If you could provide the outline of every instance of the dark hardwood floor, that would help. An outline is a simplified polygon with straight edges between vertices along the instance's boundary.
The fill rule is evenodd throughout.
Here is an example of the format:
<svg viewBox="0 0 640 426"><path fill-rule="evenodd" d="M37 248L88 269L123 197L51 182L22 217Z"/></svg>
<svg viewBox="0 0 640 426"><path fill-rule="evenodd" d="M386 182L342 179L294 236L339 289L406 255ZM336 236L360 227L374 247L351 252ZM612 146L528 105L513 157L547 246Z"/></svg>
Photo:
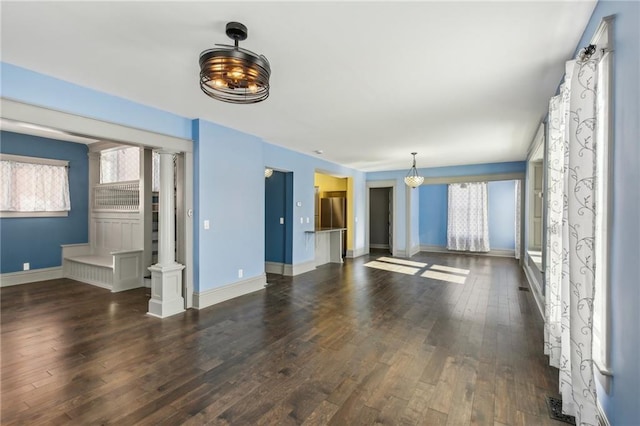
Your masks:
<svg viewBox="0 0 640 426"><path fill-rule="evenodd" d="M363 266L379 255L349 260L343 265L327 265L295 278L269 276L268 288L200 311L194 310L163 320L146 316L148 290L140 289L117 294L92 286L65 279L1 288L1 424L249 424L307 424L532 425L559 424L549 419L543 397L557 394L557 372L549 367L542 351L542 322L530 292L518 290L526 284L514 259L421 253L410 260L428 263L413 275ZM433 264L471 270L463 284L421 277Z"/></svg>

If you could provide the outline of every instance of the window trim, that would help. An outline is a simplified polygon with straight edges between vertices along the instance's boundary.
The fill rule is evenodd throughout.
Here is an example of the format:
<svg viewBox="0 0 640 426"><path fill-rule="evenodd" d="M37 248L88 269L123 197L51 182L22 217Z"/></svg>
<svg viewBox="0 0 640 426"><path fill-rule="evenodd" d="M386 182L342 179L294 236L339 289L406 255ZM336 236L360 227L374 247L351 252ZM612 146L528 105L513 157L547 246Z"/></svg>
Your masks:
<svg viewBox="0 0 640 426"><path fill-rule="evenodd" d="M603 184L604 190L596 194L596 200L604 207L596 209L596 227L595 232L596 244L594 245L596 266L596 279L594 283L596 291L600 290L600 294L604 296L604 300L600 300L601 314L601 320L599 346L595 344L595 335L592 350L593 364L601 375L605 377L612 377L610 354L611 350L610 305L611 285L610 266L611 240L613 201L613 145L614 141L613 132L614 128L613 115L613 29L614 15L603 18L591 41L602 53L598 67L603 76L600 80L604 82L604 104L601 123L606 126L602 133L603 141L597 141L598 145L596 156L604 156L596 159L596 164L602 165L602 170L597 170L597 175L602 178L603 182L596 182ZM599 247L597 243L598 239L603 243ZM595 304L598 300L594 298L594 312Z"/></svg>
<svg viewBox="0 0 640 426"><path fill-rule="evenodd" d="M0 161L10 161L33 164L49 165L56 166L69 167L69 161L65 160L19 155L0 153ZM19 212L0 210L0 218L31 218L54 217L67 217L69 212L70 211L33 211Z"/></svg>

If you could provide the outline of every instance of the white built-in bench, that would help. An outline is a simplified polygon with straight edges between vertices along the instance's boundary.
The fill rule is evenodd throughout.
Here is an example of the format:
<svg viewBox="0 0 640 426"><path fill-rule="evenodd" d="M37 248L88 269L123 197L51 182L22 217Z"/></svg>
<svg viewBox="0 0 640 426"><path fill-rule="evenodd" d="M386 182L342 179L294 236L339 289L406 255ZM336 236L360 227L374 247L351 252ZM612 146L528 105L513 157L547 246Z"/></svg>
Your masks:
<svg viewBox="0 0 640 426"><path fill-rule="evenodd" d="M113 292L119 292L143 286L143 250L121 250L95 254L92 251L92 247L88 244L62 245L63 276L101 287L109 289Z"/></svg>

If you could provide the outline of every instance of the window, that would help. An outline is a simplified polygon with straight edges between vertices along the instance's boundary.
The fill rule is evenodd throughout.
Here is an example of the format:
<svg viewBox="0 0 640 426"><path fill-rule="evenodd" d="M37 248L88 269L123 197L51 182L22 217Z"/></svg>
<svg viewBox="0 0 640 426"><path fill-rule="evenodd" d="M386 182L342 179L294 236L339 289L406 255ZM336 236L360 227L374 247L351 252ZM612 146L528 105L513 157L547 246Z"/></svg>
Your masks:
<svg viewBox="0 0 640 426"><path fill-rule="evenodd" d="M136 147L128 147L124 148L119 148L101 151L100 156L100 183L109 183L139 180L140 174L140 149Z"/></svg>
<svg viewBox="0 0 640 426"><path fill-rule="evenodd" d="M472 183L448 184L448 204L447 249L452 250L457 250L477 252L489 252L487 192L487 182Z"/></svg>
<svg viewBox="0 0 640 426"><path fill-rule="evenodd" d="M109 183L139 180L140 176L140 148L134 147L124 147L101 151L100 156L100 183ZM152 155L152 191L159 192L159 154L154 151Z"/></svg>
<svg viewBox="0 0 640 426"><path fill-rule="evenodd" d="M612 139L611 132L612 128L610 108L611 98L612 54L609 33L612 29L609 21L605 18L596 35L598 39L597 47L604 50L598 65L597 99L596 159L595 206L595 282L593 324L593 359L599 371L606 376L611 374L608 354L609 350L608 321L609 290L608 253L609 242L608 233L610 197L611 168L609 166Z"/></svg>
<svg viewBox="0 0 640 426"><path fill-rule="evenodd" d="M0 209L2 217L66 216L71 208L69 191L68 162L59 160L31 157L0 154Z"/></svg>

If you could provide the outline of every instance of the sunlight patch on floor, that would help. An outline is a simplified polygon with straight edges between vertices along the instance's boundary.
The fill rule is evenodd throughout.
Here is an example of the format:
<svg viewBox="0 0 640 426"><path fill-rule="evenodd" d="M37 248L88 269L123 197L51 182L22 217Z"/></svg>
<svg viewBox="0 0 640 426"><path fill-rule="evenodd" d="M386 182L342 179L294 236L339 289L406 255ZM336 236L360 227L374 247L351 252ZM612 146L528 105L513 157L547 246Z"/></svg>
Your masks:
<svg viewBox="0 0 640 426"><path fill-rule="evenodd" d="M469 274L470 270L451 267L447 266L439 265L432 265L430 269L432 269L440 271L453 273L462 274L466 275Z"/></svg>
<svg viewBox="0 0 640 426"><path fill-rule="evenodd" d="M422 268L427 266L427 263L412 261L402 259L398 259L387 257L381 257L376 260L381 261L390 262L392 263Z"/></svg>
<svg viewBox="0 0 640 426"><path fill-rule="evenodd" d="M379 269L411 275L415 275L419 270L419 268L412 267L401 265L375 261L370 261L372 262L365 263L364 266Z"/></svg>
<svg viewBox="0 0 640 426"><path fill-rule="evenodd" d="M451 282L453 283L464 284L466 280L466 276L464 276L449 274L432 270L427 270L421 274L422 277L434 279Z"/></svg>

